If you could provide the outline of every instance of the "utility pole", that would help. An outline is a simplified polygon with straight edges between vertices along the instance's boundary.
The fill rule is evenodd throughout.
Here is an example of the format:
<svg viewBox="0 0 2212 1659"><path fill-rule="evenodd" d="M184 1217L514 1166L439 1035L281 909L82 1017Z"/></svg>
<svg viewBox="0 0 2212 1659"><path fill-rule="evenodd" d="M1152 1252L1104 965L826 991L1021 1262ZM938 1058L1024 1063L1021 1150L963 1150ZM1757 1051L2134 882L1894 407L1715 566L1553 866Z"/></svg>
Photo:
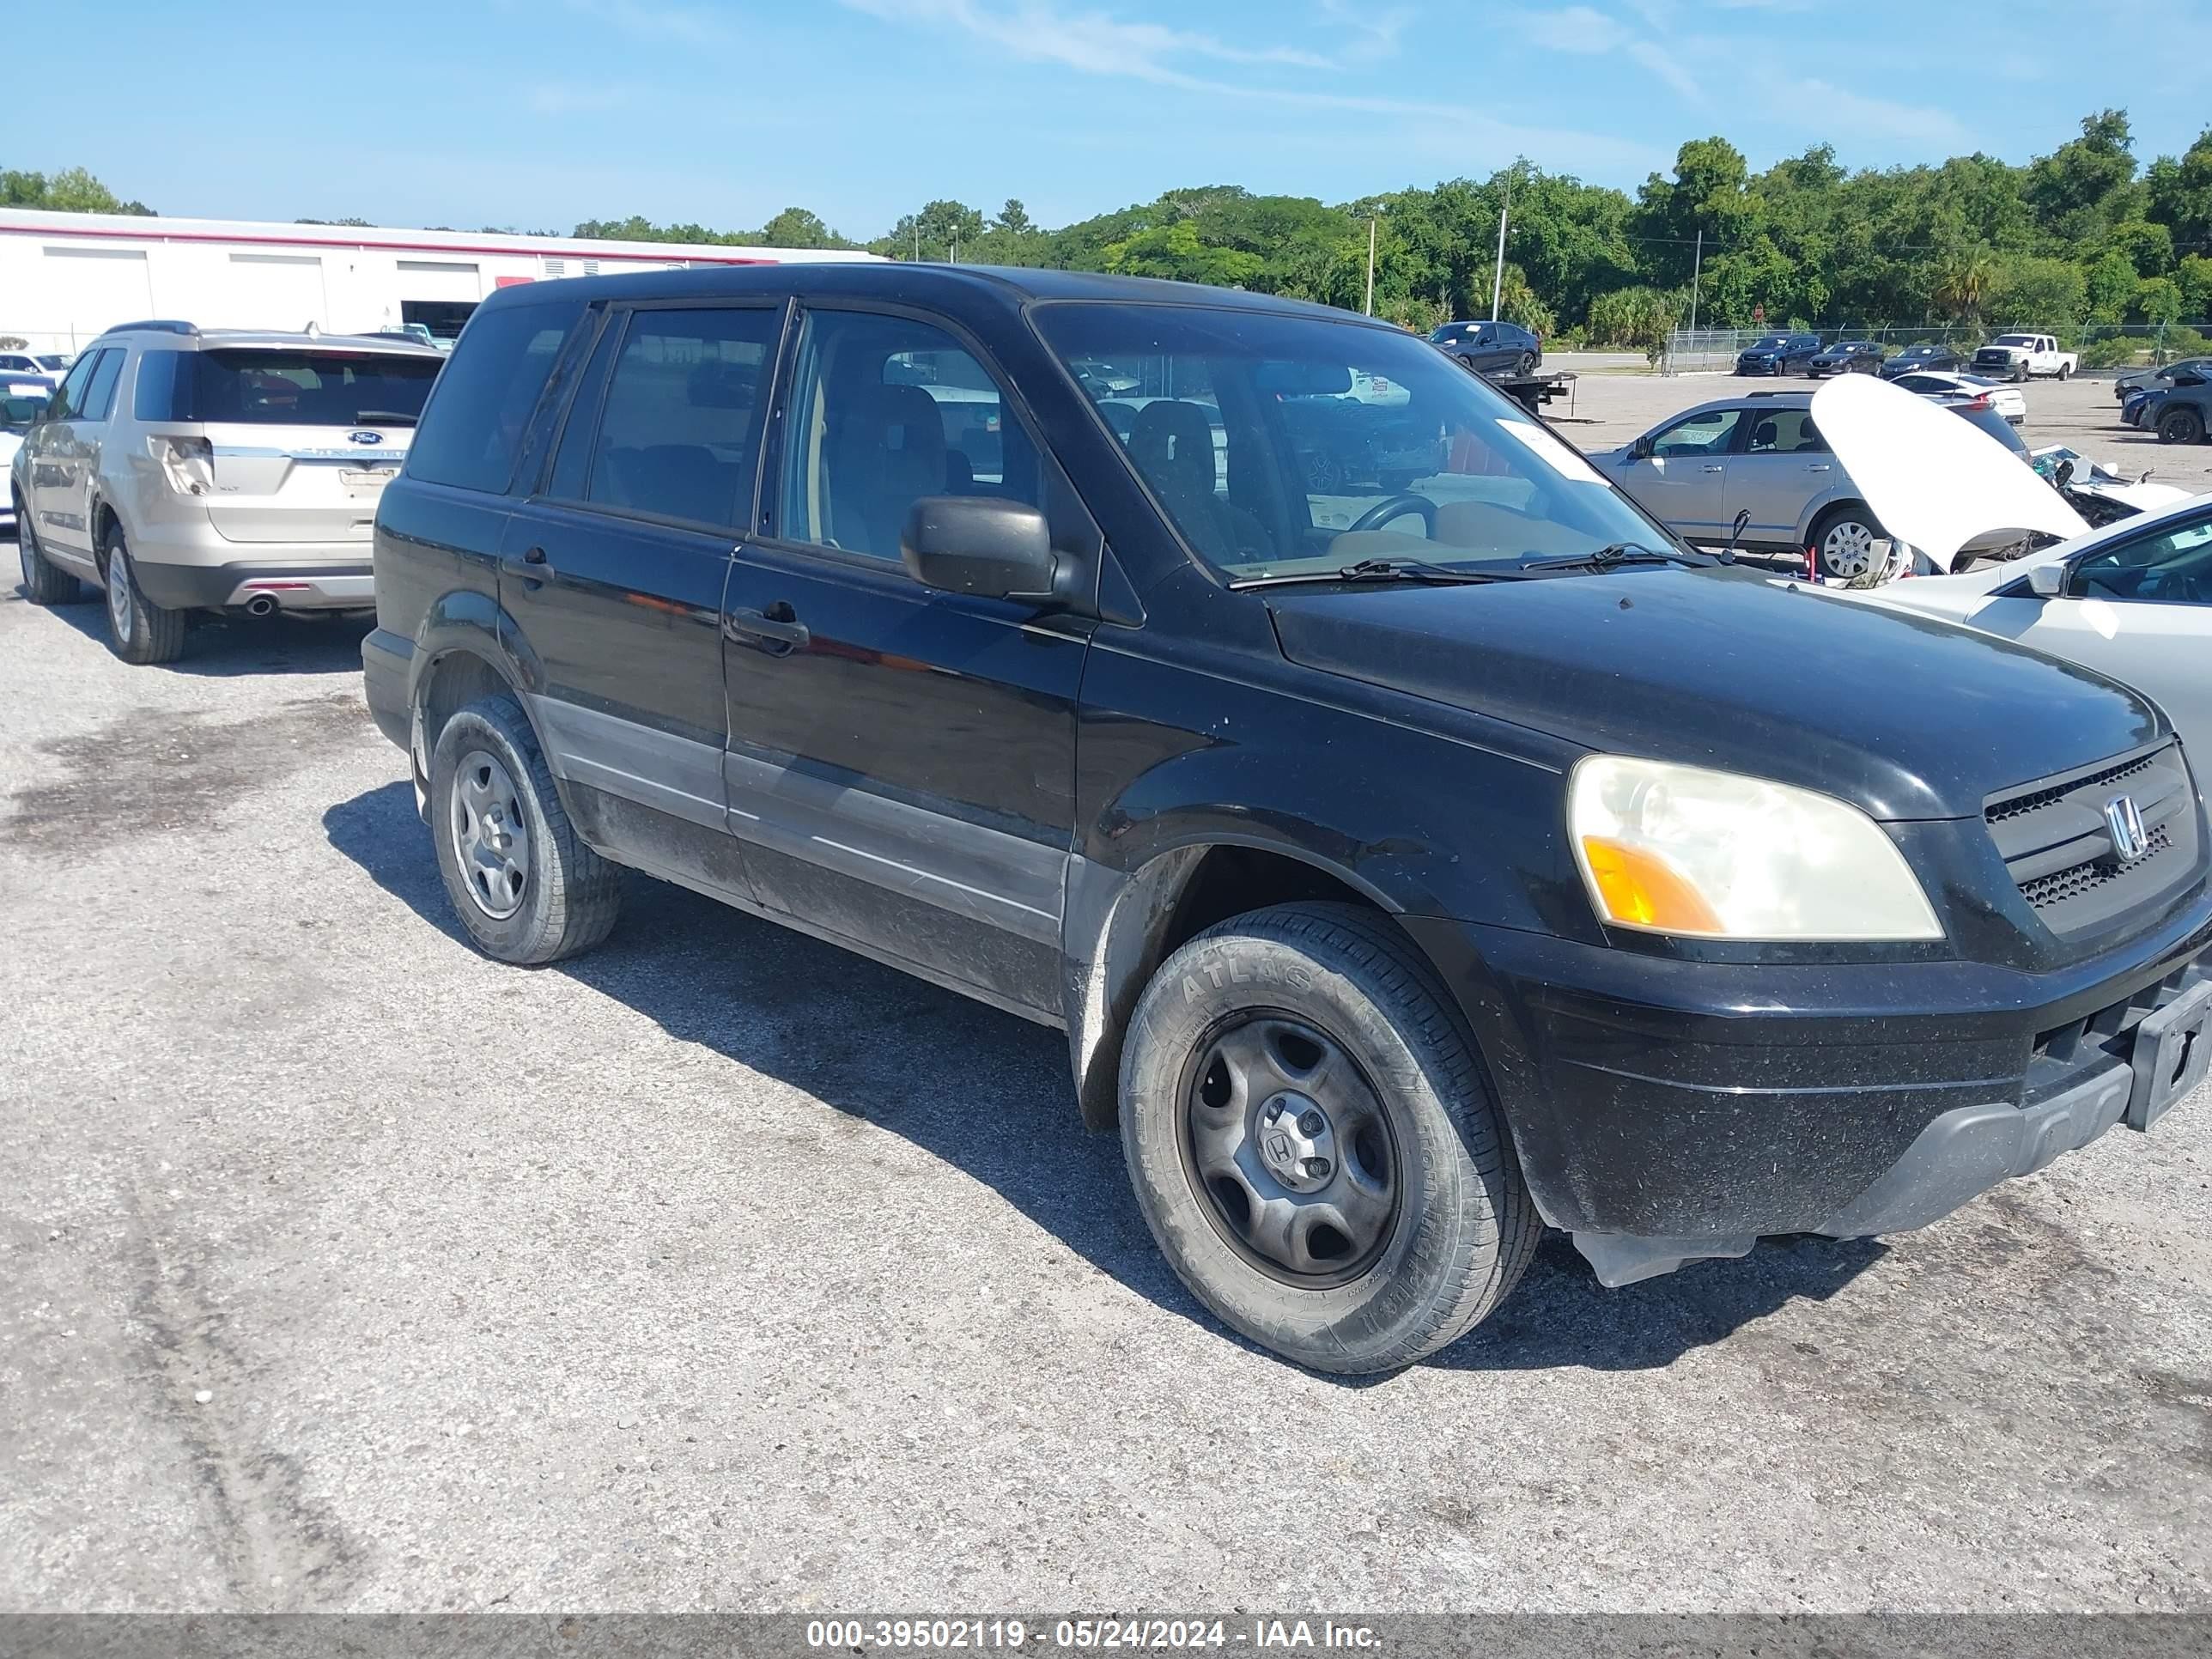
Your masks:
<svg viewBox="0 0 2212 1659"><path fill-rule="evenodd" d="M1702 228L1697 233L1693 260L1693 275L1692 300L1689 326L1692 347L1694 343L1701 275L1702 251Z"/></svg>
<svg viewBox="0 0 2212 1659"><path fill-rule="evenodd" d="M1364 313L1370 317L1373 313L1374 282L1376 246L1377 216L1370 214L1370 235L1366 276Z"/></svg>
<svg viewBox="0 0 2212 1659"><path fill-rule="evenodd" d="M1501 208L1493 280L1493 295L1490 320L1500 320L1503 261L1507 230L1511 175L1510 171L1506 176Z"/></svg>
<svg viewBox="0 0 2212 1659"><path fill-rule="evenodd" d="M919 264L919 223L917 218L913 228L913 261Z"/></svg>

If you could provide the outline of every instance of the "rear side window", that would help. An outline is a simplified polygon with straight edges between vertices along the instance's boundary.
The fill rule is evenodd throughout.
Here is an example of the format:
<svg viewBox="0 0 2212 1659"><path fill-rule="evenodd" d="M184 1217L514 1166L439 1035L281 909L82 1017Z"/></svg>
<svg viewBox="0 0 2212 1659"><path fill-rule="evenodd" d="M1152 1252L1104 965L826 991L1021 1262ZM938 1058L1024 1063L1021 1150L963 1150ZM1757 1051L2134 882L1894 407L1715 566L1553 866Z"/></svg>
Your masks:
<svg viewBox="0 0 2212 1659"><path fill-rule="evenodd" d="M780 307L640 311L630 318L600 410L585 494L594 504L727 528L749 518L771 356L781 331L783 313Z"/></svg>
<svg viewBox="0 0 2212 1659"><path fill-rule="evenodd" d="M133 396L133 416L140 422L165 422L183 418L176 413L179 404L177 386L179 366L186 354L172 350L148 350L140 358Z"/></svg>
<svg viewBox="0 0 2212 1659"><path fill-rule="evenodd" d="M564 341L582 312L580 301L556 302L488 308L471 319L445 369L438 395L424 410L404 470L410 477L468 489L505 492L532 416Z"/></svg>

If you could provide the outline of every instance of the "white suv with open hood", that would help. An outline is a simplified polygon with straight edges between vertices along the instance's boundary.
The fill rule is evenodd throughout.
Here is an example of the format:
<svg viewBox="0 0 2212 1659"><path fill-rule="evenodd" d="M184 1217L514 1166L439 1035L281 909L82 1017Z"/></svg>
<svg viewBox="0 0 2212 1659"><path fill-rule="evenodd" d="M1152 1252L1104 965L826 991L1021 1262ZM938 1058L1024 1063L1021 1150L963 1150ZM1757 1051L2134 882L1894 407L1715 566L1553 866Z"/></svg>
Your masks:
<svg viewBox="0 0 2212 1659"><path fill-rule="evenodd" d="M394 338L198 329L188 322L154 321L114 328L86 348L23 441L9 470L26 592L33 603L52 605L76 599L80 578L106 589L111 645L126 662L168 662L182 653L186 618L195 611L366 611L373 608L372 528L383 486L398 470L428 392L447 359L435 349Z"/></svg>

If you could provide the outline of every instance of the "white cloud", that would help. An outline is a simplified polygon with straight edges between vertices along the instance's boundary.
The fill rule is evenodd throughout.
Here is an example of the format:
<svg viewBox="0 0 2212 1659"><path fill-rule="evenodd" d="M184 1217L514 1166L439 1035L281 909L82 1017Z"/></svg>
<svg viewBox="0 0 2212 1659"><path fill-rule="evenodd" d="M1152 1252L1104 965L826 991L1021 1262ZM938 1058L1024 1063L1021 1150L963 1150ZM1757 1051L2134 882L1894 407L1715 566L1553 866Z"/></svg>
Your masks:
<svg viewBox="0 0 2212 1659"><path fill-rule="evenodd" d="M574 15L604 23L630 37L701 46L725 44L735 38L726 19L715 13L700 7L672 3L668 0L563 0L564 9Z"/></svg>
<svg viewBox="0 0 2212 1659"><path fill-rule="evenodd" d="M1628 25L1586 4L1573 4L1556 10L1524 14L1522 21L1528 38L1534 45L1558 52L1592 56L1621 54L1631 59L1685 100L1703 102L1703 88L1678 58L1657 40L1639 36ZM1664 15L1664 0L1628 0L1656 30Z"/></svg>
<svg viewBox="0 0 2212 1659"><path fill-rule="evenodd" d="M621 107L632 101L633 91L625 86L546 82L527 88L522 102L532 114L557 117L602 112Z"/></svg>
<svg viewBox="0 0 2212 1659"><path fill-rule="evenodd" d="M1370 62L1395 56L1400 49L1400 37L1414 19L1414 11L1401 7L1378 12L1352 0L1319 0L1321 14L1327 21L1350 31L1351 38L1342 54L1349 61Z"/></svg>
<svg viewBox="0 0 2212 1659"><path fill-rule="evenodd" d="M1972 136L1963 124L1945 110L1931 103L1902 103L1858 94L1817 79L1807 79L1787 84L1773 104L1773 113L1790 116L1802 127L1825 127L1846 135L1862 130L1954 148L1951 153L1960 153L1972 144Z"/></svg>
<svg viewBox="0 0 2212 1659"><path fill-rule="evenodd" d="M1334 64L1318 54L1285 46L1239 47L1206 35L1145 22L1119 21L1102 12L1059 12L1036 0L1005 10L971 0L842 0L849 8L889 21L946 27L988 41L1027 61L1054 63L1087 73L1129 76L1168 85L1195 86L1188 72L1174 68L1170 60L1191 58L1247 65L1273 65L1328 70Z"/></svg>

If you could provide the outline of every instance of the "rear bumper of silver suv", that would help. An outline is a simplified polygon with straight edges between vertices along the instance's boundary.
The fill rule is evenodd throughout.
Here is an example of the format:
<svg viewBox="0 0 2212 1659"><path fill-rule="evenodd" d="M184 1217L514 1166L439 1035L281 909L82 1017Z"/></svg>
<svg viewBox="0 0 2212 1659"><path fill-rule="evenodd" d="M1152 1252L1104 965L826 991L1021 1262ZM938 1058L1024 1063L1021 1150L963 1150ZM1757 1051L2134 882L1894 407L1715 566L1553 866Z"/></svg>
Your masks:
<svg viewBox="0 0 2212 1659"><path fill-rule="evenodd" d="M345 560L298 558L301 550L274 545L261 557L219 564L197 565L167 563L134 553L133 567L140 588L151 603L169 609L234 609L299 611L368 611L374 607L373 567L368 558L349 549Z"/></svg>

